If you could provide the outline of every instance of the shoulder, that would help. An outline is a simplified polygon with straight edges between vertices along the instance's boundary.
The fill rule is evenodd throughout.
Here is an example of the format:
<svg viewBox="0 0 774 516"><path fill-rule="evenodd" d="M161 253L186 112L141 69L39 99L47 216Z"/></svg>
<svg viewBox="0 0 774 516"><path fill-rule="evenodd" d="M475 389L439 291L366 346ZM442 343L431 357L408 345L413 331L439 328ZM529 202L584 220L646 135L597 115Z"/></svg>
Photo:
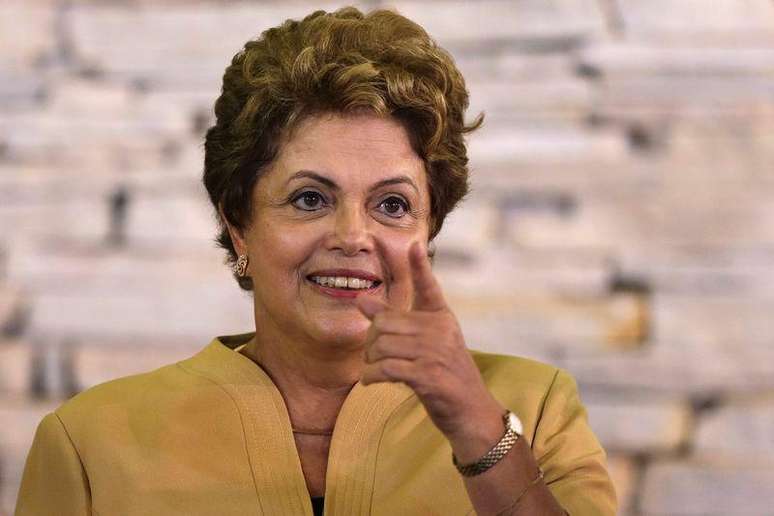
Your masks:
<svg viewBox="0 0 774 516"><path fill-rule="evenodd" d="M556 366L535 360L523 357L492 353L476 350L468 350L482 374L488 374L492 375L512 373L516 373L538 378L553 377L559 370Z"/></svg>
<svg viewBox="0 0 774 516"><path fill-rule="evenodd" d="M66 422L96 411L114 409L118 407L141 407L147 411L150 407L161 408L166 400L187 396L193 390L199 390L203 387L217 387L216 382L201 371L218 368L221 358L214 351L213 342L191 355L183 355L179 360L146 372L116 378L90 387L73 396L58 407L54 412Z"/></svg>
<svg viewBox="0 0 774 516"><path fill-rule="evenodd" d="M564 382L566 378L572 379L567 372L553 365L522 357L491 353L475 350L470 350L471 355L479 370L485 382L490 388L504 384L512 388L516 386L535 388L545 391L549 390L556 382Z"/></svg>
<svg viewBox="0 0 774 516"><path fill-rule="evenodd" d="M226 422L229 428L240 428L238 413L233 401L222 384L193 370L187 359L148 372L119 378L86 389L60 405L54 412L66 434L85 464L101 464L118 450L126 454L160 445L160 439L175 432L208 427L203 421L215 421Z"/></svg>
<svg viewBox="0 0 774 516"><path fill-rule="evenodd" d="M556 407L565 406L569 403L579 403L576 383L573 377L565 370L556 366L527 358L471 350L470 354L475 362L488 389L499 401L519 415L531 438L548 406Z"/></svg>
<svg viewBox="0 0 774 516"><path fill-rule="evenodd" d="M64 402L54 411L68 432L74 436L81 435L91 435L105 425L126 423L132 420L163 412L179 400L192 396L209 382L198 375L192 374L182 367L183 362L176 362L148 372L118 378L91 387L77 394Z"/></svg>
<svg viewBox="0 0 774 516"><path fill-rule="evenodd" d="M62 403L54 412L59 416L67 419L86 413L104 406L128 403L142 396L147 396L159 391L177 374L178 364L171 364L152 371L118 378L93 386L82 391Z"/></svg>

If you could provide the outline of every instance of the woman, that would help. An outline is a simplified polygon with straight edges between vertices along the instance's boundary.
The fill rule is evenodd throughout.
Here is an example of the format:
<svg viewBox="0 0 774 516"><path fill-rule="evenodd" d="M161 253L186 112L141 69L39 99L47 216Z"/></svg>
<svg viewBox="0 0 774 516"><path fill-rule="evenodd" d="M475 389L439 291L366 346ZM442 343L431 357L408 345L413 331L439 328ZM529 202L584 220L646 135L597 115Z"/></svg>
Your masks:
<svg viewBox="0 0 774 516"><path fill-rule="evenodd" d="M572 377L556 368L528 360L468 351L457 323L430 268L427 249L446 216L467 191L467 159L463 135L481 125L462 121L468 100L464 82L448 54L436 46L419 26L392 12L378 10L366 16L351 7L328 15L320 10L300 22L290 21L247 43L225 72L222 93L215 106L217 120L206 136L204 182L221 221L220 245L227 250L240 286L254 294L255 332L217 337L196 356L149 373L108 382L79 394L42 420L29 455L16 514L310 514L325 509L326 514L615 514L615 496L605 468L605 454L590 430Z"/></svg>

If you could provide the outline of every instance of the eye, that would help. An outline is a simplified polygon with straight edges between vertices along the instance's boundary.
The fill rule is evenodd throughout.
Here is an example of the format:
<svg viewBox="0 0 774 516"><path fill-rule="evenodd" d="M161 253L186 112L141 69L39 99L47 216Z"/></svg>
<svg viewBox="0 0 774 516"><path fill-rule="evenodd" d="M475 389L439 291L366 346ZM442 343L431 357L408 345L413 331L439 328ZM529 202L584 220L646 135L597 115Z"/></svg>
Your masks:
<svg viewBox="0 0 774 516"><path fill-rule="evenodd" d="M405 215L409 210L408 203L403 198L396 196L390 196L380 202L379 207L382 212L391 217L395 218L399 218Z"/></svg>
<svg viewBox="0 0 774 516"><path fill-rule="evenodd" d="M318 192L309 190L311 191L304 191L293 197L291 203L297 208L306 211L315 211L322 208L325 204L325 198Z"/></svg>

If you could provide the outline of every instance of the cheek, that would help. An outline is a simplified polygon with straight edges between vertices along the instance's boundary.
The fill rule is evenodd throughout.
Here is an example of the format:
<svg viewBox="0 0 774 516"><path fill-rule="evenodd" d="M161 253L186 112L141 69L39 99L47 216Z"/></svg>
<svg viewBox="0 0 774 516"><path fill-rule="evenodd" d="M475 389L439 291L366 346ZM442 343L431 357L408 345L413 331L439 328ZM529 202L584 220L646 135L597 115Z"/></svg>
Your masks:
<svg viewBox="0 0 774 516"><path fill-rule="evenodd" d="M307 231L302 228L295 228L291 231L279 224L267 224L260 227L253 245L253 255L260 257L259 261L261 265L258 272L268 276L267 280L278 280L277 276L285 278L296 275L300 267L311 254L315 248L318 236L315 232Z"/></svg>

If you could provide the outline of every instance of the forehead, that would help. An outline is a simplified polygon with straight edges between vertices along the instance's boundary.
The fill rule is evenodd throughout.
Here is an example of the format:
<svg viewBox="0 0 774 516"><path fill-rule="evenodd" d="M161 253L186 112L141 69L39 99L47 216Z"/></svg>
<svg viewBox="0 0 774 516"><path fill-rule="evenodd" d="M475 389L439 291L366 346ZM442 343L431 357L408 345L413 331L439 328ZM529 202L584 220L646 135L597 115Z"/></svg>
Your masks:
<svg viewBox="0 0 774 516"><path fill-rule="evenodd" d="M368 114L343 115L339 114L312 115L301 121L282 144L277 157L266 178L270 183L282 182L299 170L311 170L330 177L343 184L361 182L370 183L398 175L406 175L415 179L417 185L425 185L424 163L411 146L408 133L401 123L391 118Z"/></svg>

